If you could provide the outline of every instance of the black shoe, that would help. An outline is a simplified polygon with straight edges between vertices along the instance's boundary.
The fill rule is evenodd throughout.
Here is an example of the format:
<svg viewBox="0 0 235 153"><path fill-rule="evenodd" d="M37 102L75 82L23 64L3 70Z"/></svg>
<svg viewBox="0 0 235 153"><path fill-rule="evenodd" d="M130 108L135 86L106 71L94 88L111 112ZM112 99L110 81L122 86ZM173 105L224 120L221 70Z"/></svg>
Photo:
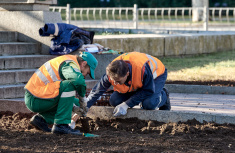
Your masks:
<svg viewBox="0 0 235 153"><path fill-rule="evenodd" d="M93 41L93 40L95 33L96 32L92 31L90 33L89 39L90 37L91 43L92 45Z"/></svg>
<svg viewBox="0 0 235 153"><path fill-rule="evenodd" d="M158 109L160 110L171 110L171 106L170 102L169 93L167 89L165 88L162 89L165 91L167 98L166 103L162 106Z"/></svg>
<svg viewBox="0 0 235 153"><path fill-rule="evenodd" d="M41 130L45 132L51 132L51 128L49 128L47 123L43 117L38 114L34 115L30 120L30 124L37 128L37 129Z"/></svg>
<svg viewBox="0 0 235 153"><path fill-rule="evenodd" d="M78 135L82 135L82 134L79 130L75 130L71 128L68 124L54 124L52 128L52 133L57 134L71 134Z"/></svg>

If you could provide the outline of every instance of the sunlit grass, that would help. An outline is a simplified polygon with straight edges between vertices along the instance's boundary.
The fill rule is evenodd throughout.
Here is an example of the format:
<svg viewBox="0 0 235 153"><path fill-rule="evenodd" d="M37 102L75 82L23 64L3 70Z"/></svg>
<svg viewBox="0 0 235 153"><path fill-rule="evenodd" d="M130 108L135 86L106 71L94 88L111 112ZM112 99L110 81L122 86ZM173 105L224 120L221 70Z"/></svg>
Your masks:
<svg viewBox="0 0 235 153"><path fill-rule="evenodd" d="M214 81L218 80L231 81L235 81L235 51L229 51L227 52L223 52L210 54L206 54L197 56L187 57L172 57L160 58L167 68L168 70L168 80L171 81Z"/></svg>

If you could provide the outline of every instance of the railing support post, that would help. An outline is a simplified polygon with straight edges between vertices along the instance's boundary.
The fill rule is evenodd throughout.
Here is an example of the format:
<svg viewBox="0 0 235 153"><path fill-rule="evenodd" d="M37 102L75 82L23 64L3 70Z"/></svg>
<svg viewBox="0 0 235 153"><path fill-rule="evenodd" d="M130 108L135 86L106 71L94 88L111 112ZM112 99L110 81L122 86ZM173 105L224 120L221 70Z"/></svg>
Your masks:
<svg viewBox="0 0 235 153"><path fill-rule="evenodd" d="M208 5L209 7L208 3L210 3L208 1L210 0L205 0L204 3L203 19L204 23L203 22L203 27L204 31L208 31L208 27L209 15L209 10Z"/></svg>
<svg viewBox="0 0 235 153"><path fill-rule="evenodd" d="M133 24L134 29L138 29L138 11L137 4L134 4L133 13L133 23L134 25Z"/></svg>
<svg viewBox="0 0 235 153"><path fill-rule="evenodd" d="M70 24L71 20L71 13L70 4L67 4L66 13L66 23L69 24Z"/></svg>

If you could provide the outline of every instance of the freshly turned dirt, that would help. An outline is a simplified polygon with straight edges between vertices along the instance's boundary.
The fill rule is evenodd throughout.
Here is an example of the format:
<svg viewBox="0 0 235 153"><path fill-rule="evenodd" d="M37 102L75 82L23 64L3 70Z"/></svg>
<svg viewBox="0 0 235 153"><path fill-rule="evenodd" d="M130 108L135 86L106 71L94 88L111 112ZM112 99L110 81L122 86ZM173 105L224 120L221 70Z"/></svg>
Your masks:
<svg viewBox="0 0 235 153"><path fill-rule="evenodd" d="M90 129L90 133L100 135L100 137L90 138L81 136L67 135L57 135L49 133L45 133L38 130L31 126L29 123L30 118L35 114L31 113L29 114L19 113L14 114L11 112L0 112L0 152L109 152L107 153L114 152L116 153L121 152L131 152L135 153L140 152L187 152L191 153L196 152L235 152L235 125L227 124L222 125L213 123L200 123L195 120L190 120L186 122L172 123L168 123L168 124L155 121L142 121L135 118L129 119L100 120L98 117L96 120L88 119ZM77 129L84 130L81 126L81 121L77 121Z"/></svg>

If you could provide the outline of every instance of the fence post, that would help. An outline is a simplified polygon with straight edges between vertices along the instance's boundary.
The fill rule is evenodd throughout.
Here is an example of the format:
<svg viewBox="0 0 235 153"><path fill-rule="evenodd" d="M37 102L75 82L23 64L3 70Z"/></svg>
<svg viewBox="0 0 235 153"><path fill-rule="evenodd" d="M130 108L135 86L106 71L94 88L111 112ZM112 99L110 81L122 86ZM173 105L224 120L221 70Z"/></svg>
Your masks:
<svg viewBox="0 0 235 153"><path fill-rule="evenodd" d="M203 19L204 19L203 27L204 31L208 31L208 27L209 15L209 10L208 6L210 5L208 5L209 1L208 3L209 0L205 0L204 3Z"/></svg>
<svg viewBox="0 0 235 153"><path fill-rule="evenodd" d="M71 15L70 4L67 4L66 13L66 23L69 24L70 24L71 20Z"/></svg>
<svg viewBox="0 0 235 153"><path fill-rule="evenodd" d="M134 26L133 24L134 28L134 29L138 29L138 11L137 4L134 4L133 13L133 22Z"/></svg>

